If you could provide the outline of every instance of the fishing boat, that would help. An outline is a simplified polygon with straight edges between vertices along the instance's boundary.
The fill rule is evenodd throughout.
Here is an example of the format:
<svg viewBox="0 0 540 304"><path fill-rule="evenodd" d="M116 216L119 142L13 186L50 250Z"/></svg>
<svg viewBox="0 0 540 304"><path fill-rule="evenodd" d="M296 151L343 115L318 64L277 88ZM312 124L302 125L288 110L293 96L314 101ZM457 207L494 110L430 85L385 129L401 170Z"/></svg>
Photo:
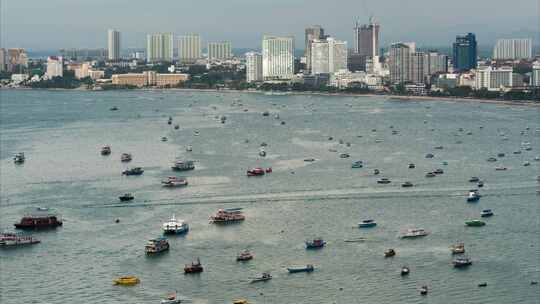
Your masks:
<svg viewBox="0 0 540 304"><path fill-rule="evenodd" d="M494 214L491 209L484 209L486 210L482 210L481 215L481 217L490 217L494 215Z"/></svg>
<svg viewBox="0 0 540 304"><path fill-rule="evenodd" d="M171 176L161 182L163 187L168 187L170 188L187 186L188 185L188 181L186 180L188 179Z"/></svg>
<svg viewBox="0 0 540 304"><path fill-rule="evenodd" d="M253 254L248 250L244 250L237 255L236 260L237 261L248 261L254 258Z"/></svg>
<svg viewBox="0 0 540 304"><path fill-rule="evenodd" d="M263 176L265 174L265 170L262 168L258 167L256 168L248 169L246 172L246 174L248 177L253 176Z"/></svg>
<svg viewBox="0 0 540 304"><path fill-rule="evenodd" d="M405 239L408 238L415 238L427 236L430 233L425 230L421 228L416 228L412 229L407 230L407 232L402 235L401 238Z"/></svg>
<svg viewBox="0 0 540 304"><path fill-rule="evenodd" d="M470 220L465 222L466 226L476 227L480 227L486 225L486 223L480 220Z"/></svg>
<svg viewBox="0 0 540 304"><path fill-rule="evenodd" d="M392 182L387 178L382 178L378 180L377 183L380 184L388 184Z"/></svg>
<svg viewBox="0 0 540 304"><path fill-rule="evenodd" d="M407 181L407 182L402 183L402 185L400 186L405 187L412 187L414 186L412 182Z"/></svg>
<svg viewBox="0 0 540 304"><path fill-rule="evenodd" d="M451 250L452 254L461 254L465 253L465 248L464 243L459 243L451 246Z"/></svg>
<svg viewBox="0 0 540 304"><path fill-rule="evenodd" d="M394 249L388 249L384 252L384 256L387 258L388 257L392 257L396 255L396 253Z"/></svg>
<svg viewBox="0 0 540 304"><path fill-rule="evenodd" d="M351 168L361 168L363 167L363 163L360 159L359 161L356 161L352 163Z"/></svg>
<svg viewBox="0 0 540 304"><path fill-rule="evenodd" d="M405 266L404 265L401 269L401 276L404 276L409 275L410 271L409 267Z"/></svg>
<svg viewBox="0 0 540 304"><path fill-rule="evenodd" d="M19 222L14 224L15 228L20 229L53 229L63 224L60 218L57 214L50 212L48 208L37 208L33 213L23 216Z"/></svg>
<svg viewBox="0 0 540 304"><path fill-rule="evenodd" d="M124 162L128 162L132 160L132 155L128 153L122 153L121 156L121 161Z"/></svg>
<svg viewBox="0 0 540 304"><path fill-rule="evenodd" d="M101 152L100 150L101 155L110 155L111 153L111 147L109 146L104 146L103 148L102 146Z"/></svg>
<svg viewBox="0 0 540 304"><path fill-rule="evenodd" d="M21 164L25 162L25 154L22 152L15 154L13 160L14 158L14 163L17 164Z"/></svg>
<svg viewBox="0 0 540 304"><path fill-rule="evenodd" d="M1 234L0 235L0 247L14 247L26 245L31 245L40 243L40 240L28 235L24 235L19 233L3 233Z"/></svg>
<svg viewBox="0 0 540 304"><path fill-rule="evenodd" d="M408 165L409 170L410 169L414 169L415 168L415 164L411 163Z"/></svg>
<svg viewBox="0 0 540 304"><path fill-rule="evenodd" d="M369 228L374 227L378 224L373 220L371 219L366 219L368 220L364 220L358 224L358 227L361 228Z"/></svg>
<svg viewBox="0 0 540 304"><path fill-rule="evenodd" d="M132 286L140 283L140 279L135 276L125 276L123 277L118 278L114 280L113 281L114 285Z"/></svg>
<svg viewBox="0 0 540 304"><path fill-rule="evenodd" d="M472 261L470 258L466 257L456 257L452 262L455 268L463 268L472 265Z"/></svg>
<svg viewBox="0 0 540 304"><path fill-rule="evenodd" d="M478 191L479 190L470 190L467 198L467 202L475 202L479 200L481 196Z"/></svg>
<svg viewBox="0 0 540 304"><path fill-rule="evenodd" d="M145 246L145 252L148 256L149 255L160 253L166 251L168 251L170 246L166 238L162 237L159 238L153 239L152 239L148 241L148 242Z"/></svg>
<svg viewBox="0 0 540 304"><path fill-rule="evenodd" d="M203 272L203 267L201 263L199 258L196 258L198 259L190 264L186 264L184 268L184 273L186 274L199 273Z"/></svg>
<svg viewBox="0 0 540 304"><path fill-rule="evenodd" d="M237 223L245 220L245 217L242 212L242 208L234 208L230 209L219 209L216 214L210 217L211 223L222 224Z"/></svg>
<svg viewBox="0 0 540 304"><path fill-rule="evenodd" d="M420 287L419 290L420 294L422 295L426 295L428 294L428 290L429 290L427 285L424 285Z"/></svg>
<svg viewBox="0 0 540 304"><path fill-rule="evenodd" d="M119 200L122 201L130 201L134 199L134 196L130 193L126 193L124 194L120 196L119 195Z"/></svg>
<svg viewBox="0 0 540 304"><path fill-rule="evenodd" d="M123 171L122 174L123 175L130 176L137 175L141 175L145 172L144 171L141 167L133 167L135 168L128 169Z"/></svg>
<svg viewBox="0 0 540 304"><path fill-rule="evenodd" d="M185 221L176 219L174 213L169 221L162 224L162 229L164 234L183 234L189 231L189 226Z"/></svg>
<svg viewBox="0 0 540 304"><path fill-rule="evenodd" d="M315 239L306 241L305 243L306 249L316 249L323 248L326 244L326 242L321 238L317 238Z"/></svg>
<svg viewBox="0 0 540 304"><path fill-rule="evenodd" d="M315 268L314 267L312 264L309 264L305 266L295 267L291 267L287 268L288 272L291 273L308 272L313 272Z"/></svg>
<svg viewBox="0 0 540 304"><path fill-rule="evenodd" d="M187 171L195 169L195 166L193 161L189 160L188 161L176 160L171 168L171 169L175 171Z"/></svg>
<svg viewBox="0 0 540 304"><path fill-rule="evenodd" d="M261 276L259 277L257 277L251 280L251 283L254 283L268 281L272 279L272 278L271 274L267 272L263 272Z"/></svg>
<svg viewBox="0 0 540 304"><path fill-rule="evenodd" d="M477 177L472 177L467 181L472 182L478 182L481 180Z"/></svg>
<svg viewBox="0 0 540 304"><path fill-rule="evenodd" d="M176 292L166 296L164 299L162 299L160 303L163 304L177 304L186 303L190 301L178 298L177 293L178 292Z"/></svg>

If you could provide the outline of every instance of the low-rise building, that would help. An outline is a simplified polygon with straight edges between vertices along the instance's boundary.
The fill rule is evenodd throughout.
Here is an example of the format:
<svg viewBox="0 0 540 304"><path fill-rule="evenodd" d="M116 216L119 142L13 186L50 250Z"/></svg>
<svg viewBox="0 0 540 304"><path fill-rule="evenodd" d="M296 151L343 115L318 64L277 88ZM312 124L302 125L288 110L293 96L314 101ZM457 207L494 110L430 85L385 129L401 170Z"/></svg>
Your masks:
<svg viewBox="0 0 540 304"><path fill-rule="evenodd" d="M16 84L20 84L20 83L25 81L30 77L26 74L13 74L12 73L11 78L12 83Z"/></svg>
<svg viewBox="0 0 540 304"><path fill-rule="evenodd" d="M530 80L530 86L536 87L540 87L540 62L535 62L533 65Z"/></svg>
<svg viewBox="0 0 540 304"><path fill-rule="evenodd" d="M52 79L54 77L63 77L63 58L60 56L49 56L47 60L47 67L45 75L46 75L48 79Z"/></svg>
<svg viewBox="0 0 540 304"><path fill-rule="evenodd" d="M188 80L189 76L188 74L171 73L172 74L163 74L157 73L153 71L146 71L140 74L138 73L118 74L112 75L112 84L117 85L130 85L139 87L152 86L164 87L165 86L173 86L177 85L182 82Z"/></svg>

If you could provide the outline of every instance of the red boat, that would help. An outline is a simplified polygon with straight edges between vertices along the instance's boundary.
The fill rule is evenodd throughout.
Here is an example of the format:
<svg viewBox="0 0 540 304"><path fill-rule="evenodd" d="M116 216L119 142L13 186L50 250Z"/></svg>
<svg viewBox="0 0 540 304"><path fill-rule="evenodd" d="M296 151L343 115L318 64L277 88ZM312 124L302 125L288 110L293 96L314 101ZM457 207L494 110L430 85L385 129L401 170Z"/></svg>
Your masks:
<svg viewBox="0 0 540 304"><path fill-rule="evenodd" d="M261 176L265 174L265 170L264 169L259 167L260 168L255 168L247 170L247 176Z"/></svg>
<svg viewBox="0 0 540 304"><path fill-rule="evenodd" d="M30 215L26 215L21 219L19 223L14 224L15 228L20 229L44 229L55 228L62 225L62 221L58 217L57 215L45 212L47 213L41 213ZM38 209L38 211L42 212L47 210Z"/></svg>
<svg viewBox="0 0 540 304"><path fill-rule="evenodd" d="M191 265L187 265L187 263L184 268L184 273L186 274L195 273L199 273L203 272L203 267L198 257L196 262L192 262Z"/></svg>
<svg viewBox="0 0 540 304"><path fill-rule="evenodd" d="M219 209L217 213L214 215L210 217L212 223L223 224L225 224L237 222L245 220L245 216L243 214L241 210L241 208L235 208L231 209Z"/></svg>

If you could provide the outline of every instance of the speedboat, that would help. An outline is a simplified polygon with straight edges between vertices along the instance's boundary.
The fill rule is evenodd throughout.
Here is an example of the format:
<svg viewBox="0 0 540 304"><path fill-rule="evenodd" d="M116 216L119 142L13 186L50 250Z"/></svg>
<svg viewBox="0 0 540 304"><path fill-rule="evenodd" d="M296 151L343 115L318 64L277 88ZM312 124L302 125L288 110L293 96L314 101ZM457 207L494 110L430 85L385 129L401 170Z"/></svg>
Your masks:
<svg viewBox="0 0 540 304"><path fill-rule="evenodd" d="M114 285L119 285L130 286L135 285L140 283L140 279L135 276L125 276L123 277L118 278L114 280L113 281Z"/></svg>
<svg viewBox="0 0 540 304"><path fill-rule="evenodd" d="M314 267L312 264L308 264L308 265L301 267L291 267L287 268L288 272L291 273L308 272L312 272L314 271Z"/></svg>
<svg viewBox="0 0 540 304"><path fill-rule="evenodd" d="M262 168L258 167L256 168L249 169L246 171L246 175L249 176L261 176L265 174L265 170Z"/></svg>
<svg viewBox="0 0 540 304"><path fill-rule="evenodd" d="M494 214L491 209L484 209L486 210L482 210L481 215L481 217L490 217L494 215Z"/></svg>
<svg viewBox="0 0 540 304"><path fill-rule="evenodd" d="M237 255L236 260L239 261L247 261L253 259L253 256L249 250L244 250Z"/></svg>
<svg viewBox="0 0 540 304"><path fill-rule="evenodd" d="M111 147L109 146L104 146L103 148L102 146L101 152L100 150L101 155L110 155L111 153Z"/></svg>
<svg viewBox="0 0 540 304"><path fill-rule="evenodd" d="M478 191L479 190L470 190L467 198L467 202L475 202L479 200L481 196Z"/></svg>
<svg viewBox="0 0 540 304"><path fill-rule="evenodd" d="M452 254L461 254L465 253L465 247L463 243L459 243L451 246L451 250Z"/></svg>
<svg viewBox="0 0 540 304"><path fill-rule="evenodd" d="M419 290L420 294L422 295L426 295L428 294L428 290L429 290L427 285L424 285L420 287Z"/></svg>
<svg viewBox="0 0 540 304"><path fill-rule="evenodd" d="M323 239L319 238L315 239L310 241L311 240L305 241L306 249L316 249L323 248L326 244L326 243Z"/></svg>
<svg viewBox="0 0 540 304"><path fill-rule="evenodd" d="M402 187L412 187L414 186L412 182L407 181L407 182L402 183Z"/></svg>
<svg viewBox="0 0 540 304"><path fill-rule="evenodd" d="M130 176L133 175L142 175L144 171L141 167L133 167L135 168L128 169L122 172L122 175Z"/></svg>
<svg viewBox="0 0 540 304"><path fill-rule="evenodd" d="M120 196L119 195L119 200L122 201L130 201L134 199L134 196L130 193L126 193L124 194Z"/></svg>
<svg viewBox="0 0 540 304"><path fill-rule="evenodd" d="M396 253L394 249L388 249L384 252L384 256L387 257L392 257L396 255Z"/></svg>
<svg viewBox="0 0 540 304"><path fill-rule="evenodd" d="M181 187L189 185L187 179L183 178L173 177L175 176L171 176L161 182L163 187L171 187L169 188L176 187Z"/></svg>
<svg viewBox="0 0 540 304"><path fill-rule="evenodd" d="M174 213L172 217L169 221L162 224L163 233L166 234L181 234L185 233L189 231L189 225L185 222L182 220L178 220L176 219Z"/></svg>
<svg viewBox="0 0 540 304"><path fill-rule="evenodd" d="M166 298L162 299L160 303L163 304L178 304L185 303L189 302L189 301L178 298L176 291L175 293L168 295Z"/></svg>
<svg viewBox="0 0 540 304"><path fill-rule="evenodd" d="M192 265L186 264L184 268L184 273L187 274L195 273L199 273L203 272L203 267L201 263L199 258L196 258L198 259L190 264Z"/></svg>
<svg viewBox="0 0 540 304"><path fill-rule="evenodd" d="M401 269L401 276L405 276L409 274L410 272L410 271L409 267L405 266L404 265Z"/></svg>
<svg viewBox="0 0 540 304"><path fill-rule="evenodd" d="M476 227L480 227L486 225L486 223L480 220L470 220L465 222L466 226Z"/></svg>
<svg viewBox="0 0 540 304"><path fill-rule="evenodd" d="M14 159L14 163L17 164L21 164L25 162L25 154L22 152L15 154L14 158L12 159Z"/></svg>
<svg viewBox="0 0 540 304"><path fill-rule="evenodd" d="M352 163L351 168L362 168L363 166L363 161L359 160L360 161L356 161Z"/></svg>
<svg viewBox="0 0 540 304"><path fill-rule="evenodd" d="M460 268L469 266L472 264L472 260L470 258L466 257L457 257L452 262L455 268Z"/></svg>
<svg viewBox="0 0 540 304"><path fill-rule="evenodd" d="M252 279L251 283L261 282L271 280L272 278L271 274L267 272L263 272L261 276L256 278Z"/></svg>
<svg viewBox="0 0 540 304"><path fill-rule="evenodd" d="M416 228L412 229L407 230L407 232L402 235L401 238L405 239L406 238L414 238L427 236L429 233L429 232L421 228Z"/></svg>
<svg viewBox="0 0 540 304"><path fill-rule="evenodd" d="M392 182L387 178L382 178L378 180L377 183L380 184L388 184Z"/></svg>
<svg viewBox="0 0 540 304"><path fill-rule="evenodd" d="M173 165L171 168L172 170L177 171L187 171L195 169L194 162L189 160L187 161L177 160Z"/></svg>
<svg viewBox="0 0 540 304"><path fill-rule="evenodd" d="M375 227L377 225L375 221L371 219L366 219L368 220L364 220L358 224L358 227L361 228L368 228Z"/></svg>
<svg viewBox="0 0 540 304"><path fill-rule="evenodd" d="M132 160L132 155L128 153L123 153L121 156L121 161L124 162L128 162Z"/></svg>
<svg viewBox="0 0 540 304"><path fill-rule="evenodd" d="M145 246L145 253L149 255L163 252L169 250L169 244L166 238L162 237L158 238L149 240L147 244Z"/></svg>

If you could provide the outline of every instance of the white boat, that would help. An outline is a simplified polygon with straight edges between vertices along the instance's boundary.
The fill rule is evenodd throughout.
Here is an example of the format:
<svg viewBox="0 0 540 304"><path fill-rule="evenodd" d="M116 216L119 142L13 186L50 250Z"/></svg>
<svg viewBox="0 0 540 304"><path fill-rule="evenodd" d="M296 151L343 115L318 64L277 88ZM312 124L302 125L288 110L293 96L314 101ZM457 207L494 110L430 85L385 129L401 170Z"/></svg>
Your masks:
<svg viewBox="0 0 540 304"><path fill-rule="evenodd" d="M13 159L16 164L20 164L25 162L25 154L22 152L20 152L15 155Z"/></svg>
<svg viewBox="0 0 540 304"><path fill-rule="evenodd" d="M162 227L164 234L181 234L185 233L189 231L189 226L185 221L176 219L174 213L172 217L168 222L163 223Z"/></svg>
<svg viewBox="0 0 540 304"><path fill-rule="evenodd" d="M416 229L411 229L407 230L407 232L400 237L402 238L414 238L427 236L430 233L425 230L421 228L414 228Z"/></svg>
<svg viewBox="0 0 540 304"><path fill-rule="evenodd" d="M178 304L190 302L186 299L180 299L177 294L177 292L176 292L169 295L165 298L161 300L161 304Z"/></svg>
<svg viewBox="0 0 540 304"><path fill-rule="evenodd" d="M172 176L162 181L162 185L165 187L176 187L187 186L188 184L188 183L187 179L183 178L179 178Z"/></svg>
<svg viewBox="0 0 540 304"><path fill-rule="evenodd" d="M176 171L186 171L195 169L194 162L189 160L187 161L177 160L171 168Z"/></svg>

